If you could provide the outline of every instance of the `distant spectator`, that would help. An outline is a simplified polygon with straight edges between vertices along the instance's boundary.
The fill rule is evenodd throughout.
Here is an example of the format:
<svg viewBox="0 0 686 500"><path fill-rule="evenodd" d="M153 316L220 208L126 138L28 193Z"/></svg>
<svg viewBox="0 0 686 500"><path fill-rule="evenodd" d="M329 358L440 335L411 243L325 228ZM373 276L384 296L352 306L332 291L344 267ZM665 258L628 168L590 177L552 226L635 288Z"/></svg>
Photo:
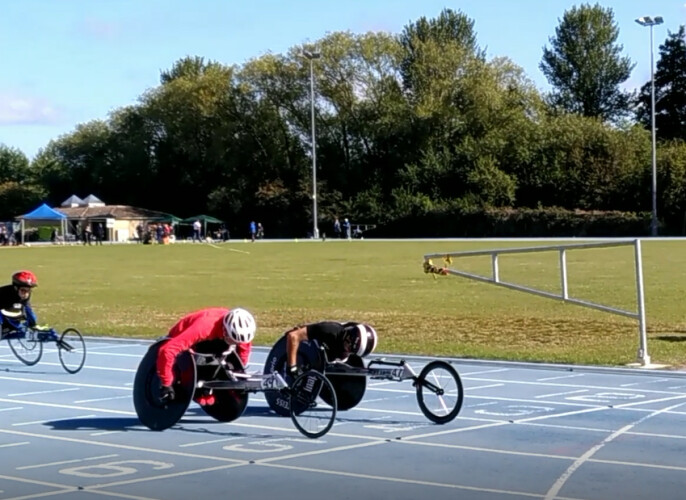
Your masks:
<svg viewBox="0 0 686 500"><path fill-rule="evenodd" d="M228 230L224 224L223 223L220 227L220 233L222 242L223 241L228 241L230 237L229 231Z"/></svg>
<svg viewBox="0 0 686 500"><path fill-rule="evenodd" d="M141 223L139 223L136 227L136 232L139 244L143 242L143 227Z"/></svg>
<svg viewBox="0 0 686 500"><path fill-rule="evenodd" d="M96 223L95 230L95 234L96 244L101 245L102 245L102 241L104 240L104 228L102 223Z"/></svg>
<svg viewBox="0 0 686 500"><path fill-rule="evenodd" d="M344 219L343 228L347 239L351 239L351 225L348 218L346 218Z"/></svg>
<svg viewBox="0 0 686 500"><path fill-rule="evenodd" d="M340 239L342 235L341 226L341 224L337 216L334 221L333 229L335 238Z"/></svg>
<svg viewBox="0 0 686 500"><path fill-rule="evenodd" d="M84 223L82 229L82 234L83 244L86 245L92 245L92 231L89 223L85 222Z"/></svg>
<svg viewBox="0 0 686 500"><path fill-rule="evenodd" d="M257 224L257 235L256 233L257 239L263 239L264 237L264 229L261 223L259 221Z"/></svg>
<svg viewBox="0 0 686 500"><path fill-rule="evenodd" d="M251 221L249 227L251 239L254 242L256 238L257 231L257 227L255 222L253 221Z"/></svg>
<svg viewBox="0 0 686 500"><path fill-rule="evenodd" d="M200 242L201 240L201 223L200 221L196 219L193 223L193 241L197 241Z"/></svg>

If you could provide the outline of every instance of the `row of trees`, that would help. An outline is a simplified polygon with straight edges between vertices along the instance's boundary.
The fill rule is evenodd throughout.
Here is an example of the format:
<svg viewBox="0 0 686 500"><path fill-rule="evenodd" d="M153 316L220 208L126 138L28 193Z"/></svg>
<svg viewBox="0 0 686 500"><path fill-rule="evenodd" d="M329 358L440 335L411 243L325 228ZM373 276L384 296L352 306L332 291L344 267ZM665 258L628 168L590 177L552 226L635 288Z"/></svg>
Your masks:
<svg viewBox="0 0 686 500"><path fill-rule="evenodd" d="M314 63L319 209L322 231L335 216L382 224L410 216L465 207L556 207L591 210L650 211L649 82L636 95L620 88L634 66L617 43L619 31L611 9L584 5L566 11L543 53L541 67L554 89L544 96L513 61L499 57L488 60L478 42L473 21L461 12L447 9L434 19L421 18L407 25L400 34L337 32L283 54L268 54L235 67L195 57L183 58L161 74L160 84L142 94L137 105L117 109L105 120L93 120L50 142L30 163L22 153L8 146L0 147L0 219L15 216L45 199L56 204L72 194L94 193L107 202L143 206L178 214L209 213L230 221L239 235L249 220L261 220L274 235L305 234L311 226L311 191L309 62L303 55L304 49L322 53ZM686 40L683 26L660 46L656 75L657 93L659 215L666 224L681 228L686 206Z"/></svg>

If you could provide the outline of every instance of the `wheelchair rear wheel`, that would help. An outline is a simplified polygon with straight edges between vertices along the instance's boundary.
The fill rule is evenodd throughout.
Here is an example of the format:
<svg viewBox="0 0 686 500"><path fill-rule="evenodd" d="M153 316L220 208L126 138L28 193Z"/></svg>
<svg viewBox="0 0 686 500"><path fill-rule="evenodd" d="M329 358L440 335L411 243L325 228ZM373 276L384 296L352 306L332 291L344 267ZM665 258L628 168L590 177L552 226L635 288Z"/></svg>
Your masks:
<svg viewBox="0 0 686 500"><path fill-rule="evenodd" d="M39 362L42 356L43 350L42 342L39 342L36 331L29 329L24 337L8 338L9 347L19 361L28 366L32 366Z"/></svg>

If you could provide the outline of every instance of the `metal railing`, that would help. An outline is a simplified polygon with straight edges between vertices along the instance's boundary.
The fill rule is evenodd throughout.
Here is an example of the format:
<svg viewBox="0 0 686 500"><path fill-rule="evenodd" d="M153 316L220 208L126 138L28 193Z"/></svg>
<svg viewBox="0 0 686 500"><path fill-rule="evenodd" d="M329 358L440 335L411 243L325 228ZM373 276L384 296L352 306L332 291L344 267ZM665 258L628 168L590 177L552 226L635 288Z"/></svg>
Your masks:
<svg viewBox="0 0 686 500"><path fill-rule="evenodd" d="M637 354L638 362L643 366L650 365L650 357L648 353L645 312L641 243L639 239L592 243L570 244L516 248L425 254L424 260L443 258L463 257L487 255L491 255L491 276L488 277L448 267L444 268L446 273L540 296L554 299L638 320L639 324L639 346ZM634 245L634 254L636 278L637 311L630 311L586 300L569 297L566 255L568 250L579 249L615 247ZM561 292L555 293L500 280L498 255L510 254L540 252L558 250Z"/></svg>

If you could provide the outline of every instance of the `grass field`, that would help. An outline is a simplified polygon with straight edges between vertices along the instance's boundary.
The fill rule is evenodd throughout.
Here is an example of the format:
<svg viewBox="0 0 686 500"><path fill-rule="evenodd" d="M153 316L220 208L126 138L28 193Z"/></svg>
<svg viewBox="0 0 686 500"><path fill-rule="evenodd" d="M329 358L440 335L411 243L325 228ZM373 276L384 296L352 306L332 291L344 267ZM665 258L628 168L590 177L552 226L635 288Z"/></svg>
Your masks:
<svg viewBox="0 0 686 500"><path fill-rule="evenodd" d="M291 325L323 319L357 319L375 324L381 336L379 351L386 352L605 365L620 365L635 361L639 343L638 324L635 320L454 276L436 277L422 273L423 254L552 244L548 242L435 241L397 242L351 241L285 242L155 245L121 245L54 247L0 248L0 275L8 279L13 270L29 267L38 274L40 285L32 300L41 322L60 328L75 326L87 334L148 338L160 337L184 313L207 306L244 306L254 313L258 322L257 344L270 345ZM686 364L686 325L682 306L686 290L686 241L642 241L649 353L654 363L665 363L679 368ZM636 311L635 273L632 246L612 248L576 250L567 253L570 296ZM501 279L560 293L557 251L500 256ZM490 275L490 256L459 259L451 264L455 268Z"/></svg>

